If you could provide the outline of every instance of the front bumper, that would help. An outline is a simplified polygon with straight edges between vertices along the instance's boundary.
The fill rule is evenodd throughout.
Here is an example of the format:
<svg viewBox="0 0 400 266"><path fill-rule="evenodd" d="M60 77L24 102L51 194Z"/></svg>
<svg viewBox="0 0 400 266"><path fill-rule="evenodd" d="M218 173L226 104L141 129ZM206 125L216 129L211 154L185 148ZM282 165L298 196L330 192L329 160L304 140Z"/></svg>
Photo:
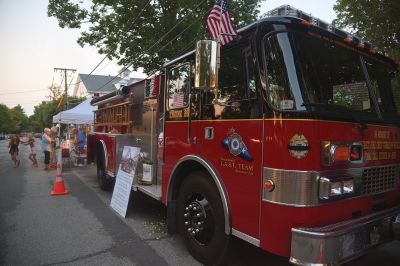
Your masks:
<svg viewBox="0 0 400 266"><path fill-rule="evenodd" d="M339 265L355 258L367 252L369 248L394 239L400 237L400 206L399 206L358 218L322 227L306 228L292 228L292 232L291 253L290 262L296 265Z"/></svg>

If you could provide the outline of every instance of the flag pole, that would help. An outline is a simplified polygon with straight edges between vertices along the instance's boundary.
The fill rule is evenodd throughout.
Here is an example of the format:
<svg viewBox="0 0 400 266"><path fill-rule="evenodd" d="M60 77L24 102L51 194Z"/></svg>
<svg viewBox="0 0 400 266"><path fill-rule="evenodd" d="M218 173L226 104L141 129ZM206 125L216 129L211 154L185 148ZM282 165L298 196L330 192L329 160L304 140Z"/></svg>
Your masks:
<svg viewBox="0 0 400 266"><path fill-rule="evenodd" d="M217 98L218 92L218 82L219 78L220 60L220 48L221 30L221 24L222 12L223 2L226 0L222 0L221 3L221 13L219 17L218 29L217 44L217 63L216 80L216 85L215 98Z"/></svg>

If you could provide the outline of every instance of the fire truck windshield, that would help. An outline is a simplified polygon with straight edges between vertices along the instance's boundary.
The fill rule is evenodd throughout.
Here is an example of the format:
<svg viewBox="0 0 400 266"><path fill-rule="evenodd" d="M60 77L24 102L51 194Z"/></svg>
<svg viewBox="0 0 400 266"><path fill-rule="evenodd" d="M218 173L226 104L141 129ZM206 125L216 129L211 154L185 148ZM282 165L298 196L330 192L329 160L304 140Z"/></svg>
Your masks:
<svg viewBox="0 0 400 266"><path fill-rule="evenodd" d="M284 111L316 112L339 118L350 118L367 120L378 120L378 108L383 117L400 116L400 81L398 72L385 63L366 58L348 48L342 43L311 33L281 32L265 37L263 42L267 74L267 79L270 103L277 109ZM369 91L368 84L372 85ZM376 99L371 97L376 94Z"/></svg>

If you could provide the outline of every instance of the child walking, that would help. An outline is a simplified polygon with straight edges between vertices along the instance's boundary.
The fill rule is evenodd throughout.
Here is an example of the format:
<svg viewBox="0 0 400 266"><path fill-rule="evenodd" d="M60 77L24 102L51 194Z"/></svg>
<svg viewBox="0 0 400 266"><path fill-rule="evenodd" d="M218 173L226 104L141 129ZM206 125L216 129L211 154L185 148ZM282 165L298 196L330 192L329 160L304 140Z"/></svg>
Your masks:
<svg viewBox="0 0 400 266"><path fill-rule="evenodd" d="M19 137L15 135L12 135L9 142L8 147L10 148L9 153L11 156L11 158L14 163L14 168L19 166L20 162L19 158L18 160L17 158L19 150L18 148L20 141Z"/></svg>
<svg viewBox="0 0 400 266"><path fill-rule="evenodd" d="M36 157L36 146L34 138L32 134L30 133L28 136L28 141L24 142L21 141L21 143L25 145L29 145L30 147L30 154L28 158L32 161L32 166L38 167L38 165Z"/></svg>

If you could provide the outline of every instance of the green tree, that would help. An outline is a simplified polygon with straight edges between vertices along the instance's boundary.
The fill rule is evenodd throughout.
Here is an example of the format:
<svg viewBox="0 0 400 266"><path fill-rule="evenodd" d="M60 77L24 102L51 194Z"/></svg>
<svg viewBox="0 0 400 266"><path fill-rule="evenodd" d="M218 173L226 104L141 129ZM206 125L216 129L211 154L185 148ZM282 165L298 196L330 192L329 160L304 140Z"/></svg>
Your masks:
<svg viewBox="0 0 400 266"><path fill-rule="evenodd" d="M52 116L57 113L56 109L58 102L57 100L53 100L51 101L47 101L49 102L43 101L38 106L37 104L34 108L34 113L29 118L31 122L32 127L34 132L42 132L45 127L50 127L52 123Z"/></svg>
<svg viewBox="0 0 400 266"><path fill-rule="evenodd" d="M4 104L0 104L0 133L9 133L12 131L11 126L11 121L10 112L9 108L5 105Z"/></svg>
<svg viewBox="0 0 400 266"><path fill-rule="evenodd" d="M29 122L28 118L23 109L20 105L18 105L9 110L9 112L11 120L11 131L14 133L18 133L22 131L29 131Z"/></svg>
<svg viewBox="0 0 400 266"><path fill-rule="evenodd" d="M337 14L337 19L333 22L340 27L352 29L355 33L357 35L364 38L380 48L386 51L388 55L395 59L400 57L400 22L399 18L400 12L400 0L337 0L336 5L333 7Z"/></svg>
<svg viewBox="0 0 400 266"><path fill-rule="evenodd" d="M84 28L77 42L82 46L87 45L95 46L100 54L104 54L111 58L116 58L121 65L132 65L133 69L143 67L146 73L160 69L163 63L193 48L197 39L208 37L204 25L207 17L215 1L209 0L194 1L190 0L155 0L151 1L145 0L130 1L124 0L92 0L91 6L86 5L81 2L61 0L49 0L48 9L48 16L56 17L60 27L65 28ZM259 12L258 8L261 0L230 0L230 13L235 25L239 28L255 20Z"/></svg>
<svg viewBox="0 0 400 266"><path fill-rule="evenodd" d="M31 126L33 131L38 132L42 132L44 128L52 126L52 120L53 116L61 111L63 111L62 108L57 108L58 102L59 104L59 99L49 101L43 101L38 105L34 107L34 113L29 118ZM67 97L70 103L68 108L72 108L84 100L84 98L72 97Z"/></svg>

